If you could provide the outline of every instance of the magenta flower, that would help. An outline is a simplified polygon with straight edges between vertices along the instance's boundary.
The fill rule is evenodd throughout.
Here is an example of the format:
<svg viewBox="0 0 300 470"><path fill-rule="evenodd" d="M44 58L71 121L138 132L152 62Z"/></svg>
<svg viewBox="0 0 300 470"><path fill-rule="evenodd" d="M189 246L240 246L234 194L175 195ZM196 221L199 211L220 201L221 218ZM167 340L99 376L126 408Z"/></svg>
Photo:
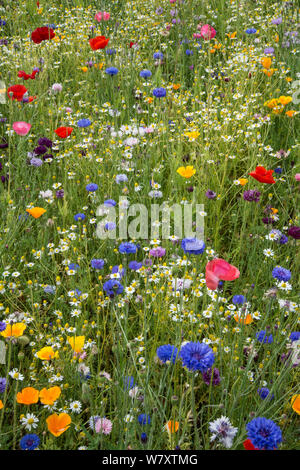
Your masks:
<svg viewBox="0 0 300 470"><path fill-rule="evenodd" d="M216 35L216 31L213 27L208 24L204 24L206 25L201 26L200 32L201 36L204 40L208 40L213 39Z"/></svg>

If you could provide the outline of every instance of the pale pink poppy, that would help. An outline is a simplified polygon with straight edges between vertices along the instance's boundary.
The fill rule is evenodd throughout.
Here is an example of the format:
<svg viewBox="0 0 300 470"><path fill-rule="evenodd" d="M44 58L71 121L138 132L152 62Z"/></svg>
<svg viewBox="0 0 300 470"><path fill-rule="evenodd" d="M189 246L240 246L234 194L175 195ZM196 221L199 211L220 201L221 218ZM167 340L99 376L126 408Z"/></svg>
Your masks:
<svg viewBox="0 0 300 470"><path fill-rule="evenodd" d="M300 181L300 173L296 173L298 174L295 174L295 179L296 181Z"/></svg>
<svg viewBox="0 0 300 470"><path fill-rule="evenodd" d="M202 38L206 40L213 39L216 35L216 31L213 27L208 24L204 24L206 25L201 26L200 33Z"/></svg>
<svg viewBox="0 0 300 470"><path fill-rule="evenodd" d="M229 281L237 279L240 275L239 270L235 266L231 265L223 259L216 258L206 264L206 274L205 278L206 280L206 284L209 289L213 290L217 289L220 280L224 280Z"/></svg>
<svg viewBox="0 0 300 470"><path fill-rule="evenodd" d="M108 21L110 18L110 13L104 11L104 12L98 11L100 12L96 13L95 18L99 23L103 18L104 21Z"/></svg>
<svg viewBox="0 0 300 470"><path fill-rule="evenodd" d="M13 130L19 135L23 136L27 135L31 128L32 127L31 124L21 121L19 122L14 122L12 128L13 126Z"/></svg>

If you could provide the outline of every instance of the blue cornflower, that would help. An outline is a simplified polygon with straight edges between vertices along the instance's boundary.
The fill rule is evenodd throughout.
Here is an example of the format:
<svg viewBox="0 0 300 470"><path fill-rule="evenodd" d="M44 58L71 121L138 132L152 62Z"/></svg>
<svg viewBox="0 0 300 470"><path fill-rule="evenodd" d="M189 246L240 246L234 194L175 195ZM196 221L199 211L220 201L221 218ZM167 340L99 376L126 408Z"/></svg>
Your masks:
<svg viewBox="0 0 300 470"><path fill-rule="evenodd" d="M254 34L258 31L254 28L248 28L246 31L247 34Z"/></svg>
<svg viewBox="0 0 300 470"><path fill-rule="evenodd" d="M103 290L107 293L106 294L112 298L116 295L120 294L123 292L124 288L122 284L117 280L113 279L109 279L111 280L106 281L103 286Z"/></svg>
<svg viewBox="0 0 300 470"><path fill-rule="evenodd" d="M178 350L176 347L169 344L168 344L158 347L156 353L159 359L164 363L166 363L168 361L172 361L173 365L175 363L178 352Z"/></svg>
<svg viewBox="0 0 300 470"><path fill-rule="evenodd" d="M203 253L205 248L205 244L203 241L196 238L184 238L181 243L181 247L184 251L185 253L194 254L201 254Z"/></svg>
<svg viewBox="0 0 300 470"><path fill-rule="evenodd" d="M132 376L125 376L124 378L123 376L123 381L125 390L129 390L135 387L136 386L134 377Z"/></svg>
<svg viewBox="0 0 300 470"><path fill-rule="evenodd" d="M77 271L80 267L78 264L74 263L70 263L68 266L69 271L70 270L74 270Z"/></svg>
<svg viewBox="0 0 300 470"><path fill-rule="evenodd" d="M268 336L265 330L261 330L260 332L256 333L256 337L259 342L262 343L266 344L267 343L269 344L273 343L273 337L271 333L269 336Z"/></svg>
<svg viewBox="0 0 300 470"><path fill-rule="evenodd" d="M87 127L89 127L91 125L91 121L87 118L83 119L81 119L77 122L77 126L82 128Z"/></svg>
<svg viewBox="0 0 300 470"><path fill-rule="evenodd" d="M95 183L88 183L90 184L86 185L86 190L89 192L93 192L97 190L98 189L98 185Z"/></svg>
<svg viewBox="0 0 300 470"><path fill-rule="evenodd" d="M6 324L5 322L1 321L0 322L0 332L4 331L5 330L7 325Z"/></svg>
<svg viewBox="0 0 300 470"><path fill-rule="evenodd" d="M108 206L109 207L117 206L116 205L116 201L115 201L112 199L108 199L104 201L104 205Z"/></svg>
<svg viewBox="0 0 300 470"><path fill-rule="evenodd" d="M128 268L134 271L135 271L139 270L142 266L142 263L140 262L134 261L130 261L128 265Z"/></svg>
<svg viewBox="0 0 300 470"><path fill-rule="evenodd" d="M286 235L282 234L280 240L279 239L279 244L286 244L288 241L288 237Z"/></svg>
<svg viewBox="0 0 300 470"><path fill-rule="evenodd" d="M114 274L118 273L121 279L123 277L125 273L125 269L124 268L120 268L118 265L114 265L116 266L113 266L111 273Z"/></svg>
<svg viewBox="0 0 300 470"><path fill-rule="evenodd" d="M149 424L151 423L151 419L149 415L145 414L141 414L138 416L138 420L139 424L144 425Z"/></svg>
<svg viewBox="0 0 300 470"><path fill-rule="evenodd" d="M292 341L290 342L297 341L300 339L300 332L292 332L289 338Z"/></svg>
<svg viewBox="0 0 300 470"><path fill-rule="evenodd" d="M264 54L267 55L273 55L275 51L273 47L268 47L264 49Z"/></svg>
<svg viewBox="0 0 300 470"><path fill-rule="evenodd" d="M241 295L235 295L232 300L234 304L242 304L246 302L246 300L245 296Z"/></svg>
<svg viewBox="0 0 300 470"><path fill-rule="evenodd" d="M106 69L105 72L107 74L111 76L113 76L117 74L118 74L119 70L115 67L110 67Z"/></svg>
<svg viewBox="0 0 300 470"><path fill-rule="evenodd" d="M141 432L141 441L142 443L146 443L148 439L147 435L144 431L142 434Z"/></svg>
<svg viewBox="0 0 300 470"><path fill-rule="evenodd" d="M7 386L6 378L2 377L0 377L0 393L4 393Z"/></svg>
<svg viewBox="0 0 300 470"><path fill-rule="evenodd" d="M278 446L278 444L282 442L282 435L280 427L275 424L272 420L267 419L263 417L254 418L254 419L246 425L246 428L248 433L248 437L254 446L259 449L264 450L272 450Z"/></svg>
<svg viewBox="0 0 300 470"><path fill-rule="evenodd" d="M166 89L165 89L161 87L159 88L155 88L153 91L153 95L158 98L161 98L166 96Z"/></svg>
<svg viewBox="0 0 300 470"><path fill-rule="evenodd" d="M284 281L285 282L290 280L291 276L291 272L287 269L278 266L273 269L272 274L273 278L274 278L280 281Z"/></svg>
<svg viewBox="0 0 300 470"><path fill-rule="evenodd" d="M156 59L163 59L163 57L164 57L162 52L157 52L153 54L153 58Z"/></svg>
<svg viewBox="0 0 300 470"><path fill-rule="evenodd" d="M119 251L120 253L125 254L136 253L137 249L137 246L134 244L130 242L124 242L119 245Z"/></svg>
<svg viewBox="0 0 300 470"><path fill-rule="evenodd" d="M74 218L74 219L76 222L80 220L84 220L86 218L85 214L81 213L79 213L75 215Z"/></svg>
<svg viewBox="0 0 300 470"><path fill-rule="evenodd" d="M278 167L276 168L275 168L274 172L277 174L282 174L282 168Z"/></svg>
<svg viewBox="0 0 300 470"><path fill-rule="evenodd" d="M201 372L203 372L210 368L213 365L215 358L212 350L207 344L198 342L190 342L181 347L180 353L180 358L181 356L183 366L188 368L190 371L194 371L198 370Z"/></svg>
<svg viewBox="0 0 300 470"><path fill-rule="evenodd" d="M274 397L274 394L273 394L270 396L269 397L270 391L267 387L263 387L257 390L257 391L259 395L262 399L266 399L268 396L271 401Z"/></svg>
<svg viewBox="0 0 300 470"><path fill-rule="evenodd" d="M116 228L116 224L113 222L107 222L104 227L104 228L106 231L113 230Z"/></svg>
<svg viewBox="0 0 300 470"><path fill-rule="evenodd" d="M39 445L40 443L40 439L37 434L27 434L21 439L20 444L20 446L22 450L32 450L36 449Z"/></svg>
<svg viewBox="0 0 300 470"><path fill-rule="evenodd" d="M55 294L56 288L56 286L55 286L48 285L44 287L44 292L49 294L53 294L51 295Z"/></svg>
<svg viewBox="0 0 300 470"><path fill-rule="evenodd" d="M106 54L108 55L112 55L116 54L116 49L108 48L110 49L106 49Z"/></svg>
<svg viewBox="0 0 300 470"><path fill-rule="evenodd" d="M127 182L128 180L128 178L126 174L119 174L117 175L116 176L116 183L119 184L122 182Z"/></svg>
<svg viewBox="0 0 300 470"><path fill-rule="evenodd" d="M92 259L91 262L91 267L97 269L101 269L103 268L105 263L103 259Z"/></svg>
<svg viewBox="0 0 300 470"><path fill-rule="evenodd" d="M148 78L152 76L152 74L150 70L146 69L144 70L142 70L139 75L140 75L140 77L144 78Z"/></svg>
<svg viewBox="0 0 300 470"><path fill-rule="evenodd" d="M189 56L193 55L193 51L188 49L185 51L185 52L187 56Z"/></svg>

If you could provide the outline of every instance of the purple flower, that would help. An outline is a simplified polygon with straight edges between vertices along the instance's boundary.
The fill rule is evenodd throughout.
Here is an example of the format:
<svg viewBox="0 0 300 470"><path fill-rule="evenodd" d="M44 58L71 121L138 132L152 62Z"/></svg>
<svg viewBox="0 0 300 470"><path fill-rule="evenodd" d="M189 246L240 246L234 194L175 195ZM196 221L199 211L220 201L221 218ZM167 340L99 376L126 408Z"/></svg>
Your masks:
<svg viewBox="0 0 300 470"><path fill-rule="evenodd" d="M98 185L94 183L88 183L90 184L86 185L86 190L89 192L93 192L97 190L98 189Z"/></svg>
<svg viewBox="0 0 300 470"><path fill-rule="evenodd" d="M33 157L30 161L31 166L38 167L40 167L43 163L44 162L40 159L35 157Z"/></svg>
<svg viewBox="0 0 300 470"><path fill-rule="evenodd" d="M166 252L166 250L165 249L161 247L156 247L158 248L154 248L149 251L149 254L154 257L160 258L164 256L165 256Z"/></svg>
<svg viewBox="0 0 300 470"><path fill-rule="evenodd" d="M5 322L1 321L0 322L0 332L4 331L5 330L7 325L6 324Z"/></svg>
<svg viewBox="0 0 300 470"><path fill-rule="evenodd" d="M291 226L293 227L290 227L288 231L288 235L295 239L300 239L300 227L295 226Z"/></svg>
<svg viewBox="0 0 300 470"><path fill-rule="evenodd" d="M260 192L256 190L248 190L244 192L243 196L244 200L250 202L254 201L255 202L259 202L260 198Z"/></svg>
<svg viewBox="0 0 300 470"><path fill-rule="evenodd" d="M210 367L208 370L202 373L202 377L206 385L210 385L211 382L213 386L216 386L220 384L221 380L219 369L215 368L213 369L213 373L212 375L212 370Z"/></svg>
<svg viewBox="0 0 300 470"><path fill-rule="evenodd" d="M184 251L185 253L194 254L198 255L203 253L205 248L205 244L203 241L196 238L184 238L181 243L181 247Z"/></svg>
<svg viewBox="0 0 300 470"><path fill-rule="evenodd" d="M280 17L272 19L272 24L277 25L278 25L282 23L282 17Z"/></svg>
<svg viewBox="0 0 300 470"><path fill-rule="evenodd" d="M7 386L6 378L3 377L2 379L0 376L0 393L4 393Z"/></svg>
<svg viewBox="0 0 300 470"><path fill-rule="evenodd" d="M274 48L272 47L268 47L264 49L264 54L267 55L273 55L274 53Z"/></svg>
<svg viewBox="0 0 300 470"><path fill-rule="evenodd" d="M58 189L60 190L56 191L56 196L59 200L60 199L64 197L64 190L62 189Z"/></svg>
<svg viewBox="0 0 300 470"><path fill-rule="evenodd" d="M214 199L217 195L214 191L210 190L208 190L205 194L205 196L209 199Z"/></svg>

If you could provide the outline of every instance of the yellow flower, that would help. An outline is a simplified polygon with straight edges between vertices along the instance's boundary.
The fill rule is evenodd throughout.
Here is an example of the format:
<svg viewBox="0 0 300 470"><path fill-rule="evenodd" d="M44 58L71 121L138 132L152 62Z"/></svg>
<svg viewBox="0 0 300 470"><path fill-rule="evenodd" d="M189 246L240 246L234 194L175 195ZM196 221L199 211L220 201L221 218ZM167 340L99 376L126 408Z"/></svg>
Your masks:
<svg viewBox="0 0 300 470"><path fill-rule="evenodd" d="M84 72L87 72L88 71L88 67L85 66L80 69Z"/></svg>
<svg viewBox="0 0 300 470"><path fill-rule="evenodd" d="M77 336L72 337L67 337L67 340L68 342L71 346L74 352L78 353L81 352L82 349L84 345L85 337L85 336Z"/></svg>
<svg viewBox="0 0 300 470"><path fill-rule="evenodd" d="M291 404L293 409L296 413L300 415L300 394L296 394L298 395L293 395L293 396L291 400Z"/></svg>
<svg viewBox="0 0 300 470"><path fill-rule="evenodd" d="M243 178L239 178L238 180L241 186L242 185L243 186L247 184L248 180L249 179Z"/></svg>
<svg viewBox="0 0 300 470"><path fill-rule="evenodd" d="M184 135L189 138L189 141L193 141L201 134L197 131L189 131L191 132L186 132Z"/></svg>
<svg viewBox="0 0 300 470"><path fill-rule="evenodd" d="M2 400L0 400L0 411L4 406Z"/></svg>
<svg viewBox="0 0 300 470"><path fill-rule="evenodd" d="M23 323L17 323L13 324L9 324L7 325L5 330L1 332L1 335L6 338L13 337L18 337L22 336L25 329L26 329L26 325Z"/></svg>
<svg viewBox="0 0 300 470"><path fill-rule="evenodd" d="M175 90L179 89L181 85L179 84L173 84L173 89Z"/></svg>
<svg viewBox="0 0 300 470"><path fill-rule="evenodd" d="M45 347L43 348L37 352L37 357L41 359L42 360L50 360L58 357L58 351L54 352L53 348L51 347Z"/></svg>
<svg viewBox="0 0 300 470"><path fill-rule="evenodd" d="M187 178L187 179L192 177L196 172L196 168L195 170L193 166L189 166L185 167L180 167L177 169L177 173L181 175L182 177Z"/></svg>
<svg viewBox="0 0 300 470"><path fill-rule="evenodd" d="M38 218L46 212L46 210L42 208L38 207L32 207L34 208L26 209L26 213L27 212L35 218Z"/></svg>

